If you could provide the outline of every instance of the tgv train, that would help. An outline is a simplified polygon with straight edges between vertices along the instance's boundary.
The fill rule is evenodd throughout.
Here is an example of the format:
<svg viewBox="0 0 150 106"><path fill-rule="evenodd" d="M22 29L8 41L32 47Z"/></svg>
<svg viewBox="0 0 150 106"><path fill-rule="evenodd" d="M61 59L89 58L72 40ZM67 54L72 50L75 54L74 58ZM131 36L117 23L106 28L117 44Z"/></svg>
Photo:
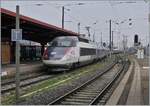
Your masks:
<svg viewBox="0 0 150 106"><path fill-rule="evenodd" d="M108 49L107 49L103 47L99 47L95 44L91 42L87 39L81 37L71 36L59 36L61 37L57 37L50 42L49 41L48 46L45 50L43 56L43 61L44 65L49 66L47 67L58 69L56 68L66 69L64 70L69 69L75 67L76 67L87 64L102 58L107 55L108 55Z"/></svg>

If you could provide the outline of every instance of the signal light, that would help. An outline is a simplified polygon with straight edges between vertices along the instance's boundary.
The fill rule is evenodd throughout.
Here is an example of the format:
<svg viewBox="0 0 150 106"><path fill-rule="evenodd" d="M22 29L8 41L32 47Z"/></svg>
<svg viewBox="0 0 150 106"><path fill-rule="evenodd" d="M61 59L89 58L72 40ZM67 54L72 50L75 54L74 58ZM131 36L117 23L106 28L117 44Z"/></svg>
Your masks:
<svg viewBox="0 0 150 106"><path fill-rule="evenodd" d="M129 25L132 25L132 23L129 23Z"/></svg>

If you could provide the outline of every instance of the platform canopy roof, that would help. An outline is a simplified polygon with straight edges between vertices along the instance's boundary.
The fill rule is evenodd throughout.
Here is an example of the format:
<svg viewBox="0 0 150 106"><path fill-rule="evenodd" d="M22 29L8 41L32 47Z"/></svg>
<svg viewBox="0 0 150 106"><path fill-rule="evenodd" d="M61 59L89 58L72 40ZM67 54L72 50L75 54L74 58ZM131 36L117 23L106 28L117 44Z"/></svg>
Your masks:
<svg viewBox="0 0 150 106"><path fill-rule="evenodd" d="M20 15L20 28L23 29L23 39L25 40L29 40L41 43L45 43L50 41L54 38L58 36L79 36L79 34L65 29L63 29L59 27L43 22L40 21L26 16ZM10 41L11 39L11 29L15 29L15 21L16 13L5 9L3 8L1 8L1 28L2 32L1 35L2 41L5 40L5 41L8 40Z"/></svg>

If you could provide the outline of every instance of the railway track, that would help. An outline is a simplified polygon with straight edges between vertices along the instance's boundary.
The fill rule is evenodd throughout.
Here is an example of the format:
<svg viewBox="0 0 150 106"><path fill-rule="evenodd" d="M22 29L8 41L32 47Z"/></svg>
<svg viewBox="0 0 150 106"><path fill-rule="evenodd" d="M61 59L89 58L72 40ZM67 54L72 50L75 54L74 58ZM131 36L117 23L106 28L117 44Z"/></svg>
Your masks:
<svg viewBox="0 0 150 106"><path fill-rule="evenodd" d="M31 79L45 74L46 73L31 73L33 74L25 75L20 75L21 77L20 81L21 80L22 81L27 79ZM1 80L1 86L3 86L13 83L15 83L15 78L7 78L9 79L5 79Z"/></svg>
<svg viewBox="0 0 150 106"><path fill-rule="evenodd" d="M48 75L44 74L40 74L38 75L27 77L21 78L20 85L21 88L34 84L48 79L51 78L55 77L55 75ZM10 81L3 82L1 86L1 93L4 94L9 92L15 89L16 85L15 86L15 81L14 80L10 80Z"/></svg>
<svg viewBox="0 0 150 106"><path fill-rule="evenodd" d="M104 99L102 100L100 99L104 98L105 93L110 94L106 91L108 91L119 76L122 72L124 70L125 64L121 64L117 62L113 65L109 67L108 67L98 75L97 75L93 78L89 80L80 86L76 88L62 96L49 103L49 105L81 105L94 105L99 103L100 101L101 100L101 102L105 100ZM105 95L105 98L109 98L107 97Z"/></svg>
<svg viewBox="0 0 150 106"><path fill-rule="evenodd" d="M35 75L31 74L30 75L22 76L20 79L20 87L22 88L36 83L46 80L50 78L52 78L57 75L45 75L48 73L36 73ZM14 90L16 86L15 83L15 79L5 79L7 80L2 80L1 87L1 93L3 94L8 93L13 90Z"/></svg>
<svg viewBox="0 0 150 106"><path fill-rule="evenodd" d="M113 85L110 85L108 89L105 90L105 91L95 104L100 105L104 105L108 102L107 101L117 86L121 80L128 69L130 64L128 61L123 67L123 70L120 74L119 72L119 76L117 79L117 76L115 80L112 80L115 82L111 83L111 82L109 83Z"/></svg>

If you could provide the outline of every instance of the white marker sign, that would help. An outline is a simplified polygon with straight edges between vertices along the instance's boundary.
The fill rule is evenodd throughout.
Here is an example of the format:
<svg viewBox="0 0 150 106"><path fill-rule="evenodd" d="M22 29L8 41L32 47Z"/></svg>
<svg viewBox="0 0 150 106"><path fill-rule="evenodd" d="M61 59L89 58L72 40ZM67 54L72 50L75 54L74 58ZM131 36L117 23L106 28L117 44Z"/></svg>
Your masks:
<svg viewBox="0 0 150 106"><path fill-rule="evenodd" d="M12 29L11 32L11 41L18 41L22 40L22 29Z"/></svg>

